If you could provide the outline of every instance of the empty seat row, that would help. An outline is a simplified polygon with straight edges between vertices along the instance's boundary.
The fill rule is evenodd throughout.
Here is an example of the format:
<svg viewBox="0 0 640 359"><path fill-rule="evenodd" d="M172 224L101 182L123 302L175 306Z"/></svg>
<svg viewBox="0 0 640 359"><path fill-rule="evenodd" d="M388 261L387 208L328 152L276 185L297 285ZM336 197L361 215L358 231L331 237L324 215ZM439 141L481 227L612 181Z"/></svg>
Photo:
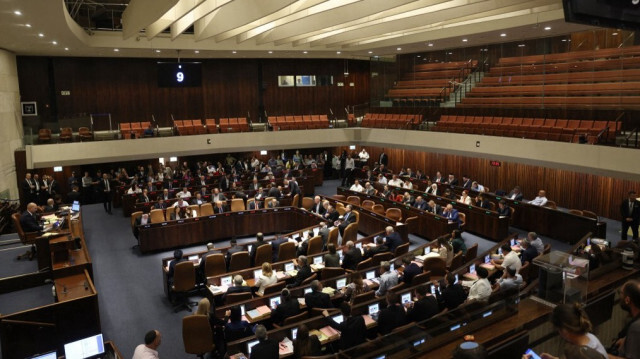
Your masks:
<svg viewBox="0 0 640 359"><path fill-rule="evenodd" d="M145 130L151 125L150 122L131 122L127 123L123 122L119 124L120 128L121 137L125 139L137 138L142 137Z"/></svg>
<svg viewBox="0 0 640 359"><path fill-rule="evenodd" d="M72 142L74 138L73 135L73 129L70 127L60 128L59 141L62 142ZM52 133L51 129L47 128L43 128L38 131L38 143L50 143L52 139ZM78 139L82 141L91 140L94 138L93 133L88 127L80 127L78 130Z"/></svg>
<svg viewBox="0 0 640 359"><path fill-rule="evenodd" d="M287 130L321 129L330 127L329 121L327 115L293 115L289 116L268 116L268 122L274 131Z"/></svg>
<svg viewBox="0 0 640 359"><path fill-rule="evenodd" d="M456 107L489 108L567 108L590 109L602 108L603 109L640 109L640 96L515 96L511 97L466 97Z"/></svg>
<svg viewBox="0 0 640 359"><path fill-rule="evenodd" d="M389 113L385 114L373 113L374 114L366 113L360 125L363 127L380 128L387 128L404 129L409 128L414 125L419 125L422 121L422 115L418 114L395 114Z"/></svg>
<svg viewBox="0 0 640 359"><path fill-rule="evenodd" d="M220 118L217 124L215 119L206 119L204 125L201 119L189 120L174 120L174 126L175 132L179 135L192 135L210 133L208 134L216 133L247 132L251 129L247 120L248 119L244 118Z"/></svg>
<svg viewBox="0 0 640 359"><path fill-rule="evenodd" d="M481 82L477 83L476 87L491 86L510 86L552 84L594 83L601 82L617 82L640 81L640 69L622 69L618 70L592 71L548 74L489 76L484 77Z"/></svg>
<svg viewBox="0 0 640 359"><path fill-rule="evenodd" d="M504 57L499 59L498 65L505 66L510 66L526 64L559 63L580 60L589 59L593 60L597 59L614 58L634 56L640 55L640 46L632 46L633 47L599 49L597 50L590 50L538 55L513 57Z"/></svg>

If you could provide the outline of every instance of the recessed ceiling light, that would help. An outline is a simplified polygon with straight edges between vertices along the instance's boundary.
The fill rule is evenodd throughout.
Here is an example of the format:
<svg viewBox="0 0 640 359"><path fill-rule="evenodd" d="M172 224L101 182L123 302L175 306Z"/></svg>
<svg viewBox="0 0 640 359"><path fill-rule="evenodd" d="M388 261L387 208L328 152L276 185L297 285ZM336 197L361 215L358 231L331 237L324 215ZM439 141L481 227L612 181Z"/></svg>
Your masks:
<svg viewBox="0 0 640 359"><path fill-rule="evenodd" d="M430 47L433 47L434 46L433 43L428 43L429 48Z"/></svg>
<svg viewBox="0 0 640 359"><path fill-rule="evenodd" d="M157 53L160 53L162 51L158 49L154 51Z"/></svg>
<svg viewBox="0 0 640 359"><path fill-rule="evenodd" d="M303 51L303 54L307 54L309 52L307 51Z"/></svg>
<svg viewBox="0 0 640 359"><path fill-rule="evenodd" d="M563 39L560 41L565 42L567 41L567 39Z"/></svg>
<svg viewBox="0 0 640 359"><path fill-rule="evenodd" d="M64 48L65 51L69 51L69 48L67 47Z"/></svg>
<svg viewBox="0 0 640 359"><path fill-rule="evenodd" d="M415 56L418 58L419 58L422 56L420 55Z"/></svg>
<svg viewBox="0 0 640 359"><path fill-rule="evenodd" d="M618 32L615 32L611 34L614 36L618 35Z"/></svg>
<svg viewBox="0 0 640 359"><path fill-rule="evenodd" d="M44 34L43 33L39 33L38 36L40 37L44 37Z"/></svg>
<svg viewBox="0 0 640 359"><path fill-rule="evenodd" d="M53 46L54 45L57 45L58 44L57 41L53 40L55 41L52 41Z"/></svg>
<svg viewBox="0 0 640 359"><path fill-rule="evenodd" d="M368 51L368 54L372 54L374 52L372 51Z"/></svg>
<svg viewBox="0 0 640 359"><path fill-rule="evenodd" d="M238 52L234 50L233 52L232 50L232 54L236 54ZM273 53L271 51L268 53Z"/></svg>
<svg viewBox="0 0 640 359"><path fill-rule="evenodd" d="M525 44L519 44L518 47L525 47Z"/></svg>
<svg viewBox="0 0 640 359"><path fill-rule="evenodd" d="M505 33L501 33L500 35L501 37L505 37L508 35Z"/></svg>
<svg viewBox="0 0 640 359"><path fill-rule="evenodd" d="M465 38L466 39L462 39L462 42L466 42L469 40Z"/></svg>
<svg viewBox="0 0 640 359"><path fill-rule="evenodd" d="M201 52L199 50L195 50L194 52L195 54L199 54Z"/></svg>
<svg viewBox="0 0 640 359"><path fill-rule="evenodd" d="M402 49L403 48L399 47L398 46L397 51L401 51Z"/></svg>
<svg viewBox="0 0 640 359"><path fill-rule="evenodd" d="M28 24L25 24L26 27L31 28L31 24L27 23Z"/></svg>
<svg viewBox="0 0 640 359"><path fill-rule="evenodd" d="M447 54L451 55L454 53L450 52Z"/></svg>
<svg viewBox="0 0 640 359"><path fill-rule="evenodd" d="M120 49L116 48L112 51L117 52L119 52L119 50Z"/></svg>
<svg viewBox="0 0 640 359"><path fill-rule="evenodd" d="M550 26L546 26L544 29L544 30L548 30L546 31L551 30L551 27Z"/></svg>
<svg viewBox="0 0 640 359"><path fill-rule="evenodd" d="M269 54L272 54L274 52L272 51L268 51ZM234 51L234 53L235 53L235 52Z"/></svg>
<svg viewBox="0 0 640 359"><path fill-rule="evenodd" d="M20 10L16 10L15 9L14 14L19 16L23 14L22 13Z"/></svg>
<svg viewBox="0 0 640 359"><path fill-rule="evenodd" d="M336 54L341 54L341 51L337 51Z"/></svg>

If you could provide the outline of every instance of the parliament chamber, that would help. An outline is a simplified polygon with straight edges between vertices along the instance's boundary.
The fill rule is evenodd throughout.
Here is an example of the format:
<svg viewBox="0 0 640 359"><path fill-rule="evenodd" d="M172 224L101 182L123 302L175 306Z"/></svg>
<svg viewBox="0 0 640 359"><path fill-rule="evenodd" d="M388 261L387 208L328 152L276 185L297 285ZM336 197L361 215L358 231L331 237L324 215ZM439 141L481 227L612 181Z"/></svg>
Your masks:
<svg viewBox="0 0 640 359"><path fill-rule="evenodd" d="M0 5L0 115L3 125L0 160L0 351L3 358L286 358L522 358L526 350L566 358L571 341L562 335L555 316L564 303L579 303L590 324L588 333L618 358L640 358L633 344L610 345L626 335L637 306L626 310L626 288L638 285L640 204L634 192L640 191L640 38L636 38L638 6L585 0L591 7L608 6L597 23L574 18L582 8L573 0L445 1L147 0L47 1L7 0ZM471 343L483 350L461 354Z"/></svg>

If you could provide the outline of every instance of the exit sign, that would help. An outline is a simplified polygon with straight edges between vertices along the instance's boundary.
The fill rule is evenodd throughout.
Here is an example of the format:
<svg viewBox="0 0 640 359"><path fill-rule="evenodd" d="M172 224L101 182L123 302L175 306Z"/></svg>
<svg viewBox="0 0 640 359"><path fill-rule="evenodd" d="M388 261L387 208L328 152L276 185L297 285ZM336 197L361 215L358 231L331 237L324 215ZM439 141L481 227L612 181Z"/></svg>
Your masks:
<svg viewBox="0 0 640 359"><path fill-rule="evenodd" d="M63 96L70 96L70 91L66 90L67 91L63 90L61 92L62 97Z"/></svg>
<svg viewBox="0 0 640 359"><path fill-rule="evenodd" d="M499 167L501 166L501 162L499 161L492 160L491 162L490 160L490 166Z"/></svg>

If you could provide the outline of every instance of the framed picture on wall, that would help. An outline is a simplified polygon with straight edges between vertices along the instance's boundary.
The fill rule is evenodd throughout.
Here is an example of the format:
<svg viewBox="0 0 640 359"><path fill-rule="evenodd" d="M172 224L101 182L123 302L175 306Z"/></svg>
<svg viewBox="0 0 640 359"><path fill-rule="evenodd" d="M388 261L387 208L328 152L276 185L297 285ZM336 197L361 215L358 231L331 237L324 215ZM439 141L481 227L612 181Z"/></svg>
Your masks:
<svg viewBox="0 0 640 359"><path fill-rule="evenodd" d="M292 87L295 85L294 76L292 75L286 75L282 76L278 76L278 83L279 87Z"/></svg>
<svg viewBox="0 0 640 359"><path fill-rule="evenodd" d="M303 87L317 86L316 85L316 79L315 75L300 75L296 76L296 86Z"/></svg>
<svg viewBox="0 0 640 359"><path fill-rule="evenodd" d="M22 116L37 116L37 105L35 101L31 101L27 102L21 102Z"/></svg>

